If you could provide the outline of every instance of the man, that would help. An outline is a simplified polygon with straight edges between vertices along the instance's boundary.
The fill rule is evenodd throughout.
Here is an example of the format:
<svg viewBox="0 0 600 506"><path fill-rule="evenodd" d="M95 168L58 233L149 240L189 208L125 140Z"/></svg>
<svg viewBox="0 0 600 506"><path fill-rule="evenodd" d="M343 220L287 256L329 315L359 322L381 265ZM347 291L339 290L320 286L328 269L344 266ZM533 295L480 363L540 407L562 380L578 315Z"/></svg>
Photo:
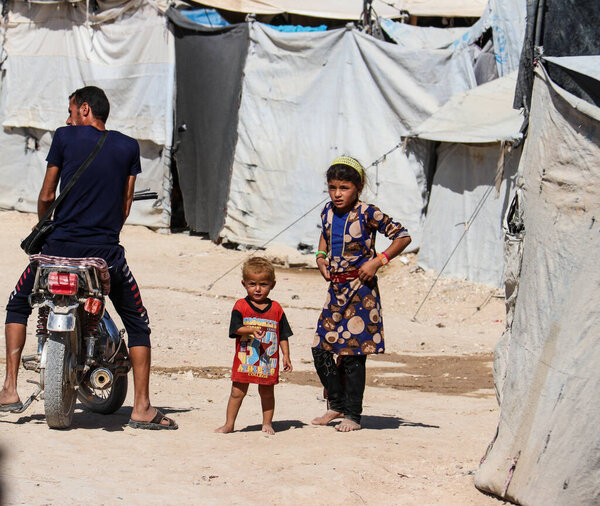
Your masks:
<svg viewBox="0 0 600 506"><path fill-rule="evenodd" d="M151 357L149 321L136 282L127 265L119 238L122 227L129 214L133 198L136 175L141 172L139 146L136 140L116 131L109 131L105 144L54 213L55 227L42 250L43 254L67 257L99 257L106 260L111 277L111 290L109 296L121 318L128 333L130 359L134 378L134 404L129 425L135 428L162 429L177 429L177 424L151 406L149 395L149 378ZM110 107L104 91L97 87L89 86L75 91L69 98L68 126L57 129L47 159L47 170L38 200L38 217L42 217L54 201L59 180L62 190L94 148L105 129ZM26 336L26 324L31 311L28 301L34 282L34 274L27 267L11 295L6 310L6 378L0 394L0 412L18 409L22 405L17 392L17 378L20 359Z"/></svg>

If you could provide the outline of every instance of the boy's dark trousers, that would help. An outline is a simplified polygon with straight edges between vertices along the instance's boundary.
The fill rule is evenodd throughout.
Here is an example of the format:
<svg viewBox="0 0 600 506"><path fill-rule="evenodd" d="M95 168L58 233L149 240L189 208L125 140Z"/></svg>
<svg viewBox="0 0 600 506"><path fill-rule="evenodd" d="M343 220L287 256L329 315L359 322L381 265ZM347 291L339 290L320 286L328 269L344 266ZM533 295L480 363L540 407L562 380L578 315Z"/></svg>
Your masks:
<svg viewBox="0 0 600 506"><path fill-rule="evenodd" d="M362 409L362 403L366 377L366 355L346 355L340 356L342 365L339 370L331 352L317 348L312 348L315 367L321 381L327 392L330 409L344 414L345 417L360 424Z"/></svg>

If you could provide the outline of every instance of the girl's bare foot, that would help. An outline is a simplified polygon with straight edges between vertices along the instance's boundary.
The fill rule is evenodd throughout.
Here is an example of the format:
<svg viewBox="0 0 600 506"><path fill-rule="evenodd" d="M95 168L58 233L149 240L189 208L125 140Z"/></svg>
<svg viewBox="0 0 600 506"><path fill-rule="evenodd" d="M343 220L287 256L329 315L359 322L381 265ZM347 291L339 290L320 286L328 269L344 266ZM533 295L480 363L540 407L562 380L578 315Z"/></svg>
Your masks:
<svg viewBox="0 0 600 506"><path fill-rule="evenodd" d="M214 430L215 433L230 433L234 431L234 427L226 424Z"/></svg>
<svg viewBox="0 0 600 506"><path fill-rule="evenodd" d="M337 425L335 427L336 430L340 432L348 432L352 431L359 430L361 429L361 425L356 422L349 419L345 419Z"/></svg>
<svg viewBox="0 0 600 506"><path fill-rule="evenodd" d="M332 410L327 410L325 414L319 417L314 418L311 423L314 425L326 425L335 419L339 418L343 418L344 415L342 413Z"/></svg>
<svg viewBox="0 0 600 506"><path fill-rule="evenodd" d="M273 435L275 434L275 432L271 424L263 424L262 428L262 432L264 432L268 434Z"/></svg>

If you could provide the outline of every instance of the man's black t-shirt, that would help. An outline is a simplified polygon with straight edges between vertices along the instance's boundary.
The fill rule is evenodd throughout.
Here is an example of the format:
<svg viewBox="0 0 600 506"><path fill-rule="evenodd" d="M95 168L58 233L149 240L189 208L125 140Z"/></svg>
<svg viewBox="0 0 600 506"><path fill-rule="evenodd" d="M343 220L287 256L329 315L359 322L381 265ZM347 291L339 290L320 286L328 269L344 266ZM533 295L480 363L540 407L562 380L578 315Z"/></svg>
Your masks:
<svg viewBox="0 0 600 506"><path fill-rule="evenodd" d="M122 206L126 183L129 175L138 175L141 171L139 146L136 140L116 131L109 131L106 141L94 160L71 189L54 214L56 225L50 239L96 245L118 244L124 219ZM103 132L92 126L66 126L56 130L46 161L60 168L60 189L63 189L94 148Z"/></svg>

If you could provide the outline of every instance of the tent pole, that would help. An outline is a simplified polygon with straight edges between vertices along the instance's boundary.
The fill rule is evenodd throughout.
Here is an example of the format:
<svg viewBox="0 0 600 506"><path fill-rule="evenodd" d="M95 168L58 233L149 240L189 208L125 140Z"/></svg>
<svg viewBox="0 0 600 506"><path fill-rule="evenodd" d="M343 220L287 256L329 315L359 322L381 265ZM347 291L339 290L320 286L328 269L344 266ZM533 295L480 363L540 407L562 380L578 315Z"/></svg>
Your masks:
<svg viewBox="0 0 600 506"><path fill-rule="evenodd" d="M542 37L542 30L545 4L545 0L538 0L538 5L536 17L535 37L534 46L537 51L537 48L541 47ZM540 54L544 51L540 50L539 53Z"/></svg>

